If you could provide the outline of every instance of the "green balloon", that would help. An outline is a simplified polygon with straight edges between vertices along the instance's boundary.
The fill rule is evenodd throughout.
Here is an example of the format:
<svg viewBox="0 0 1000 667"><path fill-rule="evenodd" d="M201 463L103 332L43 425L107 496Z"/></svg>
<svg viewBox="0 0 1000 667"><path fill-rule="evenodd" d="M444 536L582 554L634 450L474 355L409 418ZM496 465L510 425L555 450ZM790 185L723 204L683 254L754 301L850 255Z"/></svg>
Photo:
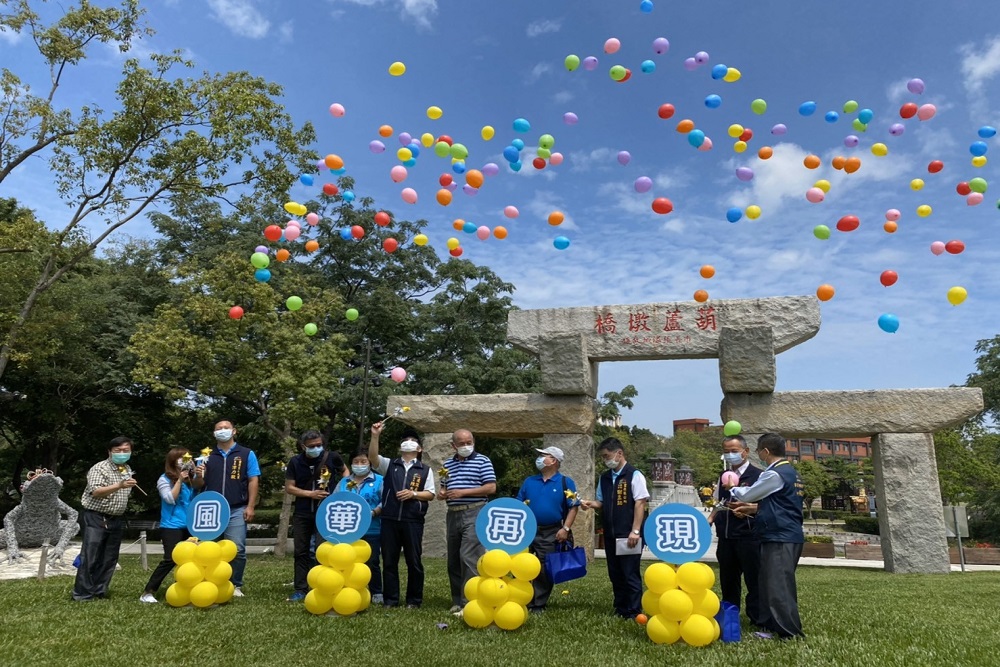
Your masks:
<svg viewBox="0 0 1000 667"><path fill-rule="evenodd" d="M856 130L864 133L867 129L867 125L859 120L861 119L855 118L852 123L852 127Z"/></svg>
<svg viewBox="0 0 1000 667"><path fill-rule="evenodd" d="M351 308L346 311L345 316L347 320L352 321L357 320L359 316L358 309Z"/></svg>
<svg viewBox="0 0 1000 667"><path fill-rule="evenodd" d="M550 134L543 134L539 139L538 144L540 148L547 149L551 149L554 145L555 141L554 137Z"/></svg>
<svg viewBox="0 0 1000 667"><path fill-rule="evenodd" d="M829 227L825 225L819 225L813 228L813 233L816 238L821 240L825 240L829 239L831 235L831 231Z"/></svg>
<svg viewBox="0 0 1000 667"><path fill-rule="evenodd" d="M858 101L850 100L844 103L843 110L844 113L852 113L856 111L859 107Z"/></svg>
<svg viewBox="0 0 1000 667"><path fill-rule="evenodd" d="M765 100L759 98L751 101L751 110L755 113L759 115L764 114L767 108L767 104Z"/></svg>
<svg viewBox="0 0 1000 667"><path fill-rule="evenodd" d="M469 155L467 148L464 145L459 143L456 143L451 146L450 151L451 157L456 159L463 160Z"/></svg>
<svg viewBox="0 0 1000 667"><path fill-rule="evenodd" d="M435 144L434 151L436 156L443 158L448 156L451 148L449 144L443 141L440 141Z"/></svg>
<svg viewBox="0 0 1000 667"><path fill-rule="evenodd" d="M318 331L317 325L313 323L309 323L304 326L304 331L306 335L311 336L315 335Z"/></svg>
<svg viewBox="0 0 1000 667"><path fill-rule="evenodd" d="M297 296L289 296L285 303L287 308L292 311L297 311L302 307L303 303L301 298Z"/></svg>
<svg viewBox="0 0 1000 667"><path fill-rule="evenodd" d="M620 65L616 65L611 67L609 73L611 78L615 81L621 81L626 75L626 68Z"/></svg>
<svg viewBox="0 0 1000 667"><path fill-rule="evenodd" d="M547 159L551 157L551 151L546 148L537 148L536 151L537 156L542 158Z"/></svg>
<svg viewBox="0 0 1000 667"><path fill-rule="evenodd" d="M723 430L725 436L732 436L739 435L742 429L741 424L737 421L728 421L724 426Z"/></svg>
<svg viewBox="0 0 1000 667"><path fill-rule="evenodd" d="M254 267L260 269L266 268L270 265L270 260L267 254L259 252L256 252L251 255L251 262Z"/></svg>
<svg viewBox="0 0 1000 667"><path fill-rule="evenodd" d="M988 185L986 180L980 177L975 177L968 182L969 187L973 192L980 193L985 193L987 189Z"/></svg>
<svg viewBox="0 0 1000 667"><path fill-rule="evenodd" d="M573 71L579 67L580 63L580 58L576 55L571 54L566 56L564 63L567 70L569 71Z"/></svg>

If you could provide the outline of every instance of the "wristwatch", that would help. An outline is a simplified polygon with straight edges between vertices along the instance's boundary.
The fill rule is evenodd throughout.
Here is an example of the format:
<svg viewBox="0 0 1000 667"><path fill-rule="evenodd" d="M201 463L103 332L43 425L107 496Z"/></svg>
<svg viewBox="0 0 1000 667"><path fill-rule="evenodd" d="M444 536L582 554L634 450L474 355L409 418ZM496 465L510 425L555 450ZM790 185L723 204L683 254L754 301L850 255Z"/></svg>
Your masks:
<svg viewBox="0 0 1000 667"><path fill-rule="evenodd" d="M638 530L631 530L632 534L637 535L637 536L640 535L640 531Z"/></svg>
<svg viewBox="0 0 1000 667"><path fill-rule="evenodd" d="M562 525L561 528L566 531L569 532L571 532L571 528L565 525Z"/></svg>

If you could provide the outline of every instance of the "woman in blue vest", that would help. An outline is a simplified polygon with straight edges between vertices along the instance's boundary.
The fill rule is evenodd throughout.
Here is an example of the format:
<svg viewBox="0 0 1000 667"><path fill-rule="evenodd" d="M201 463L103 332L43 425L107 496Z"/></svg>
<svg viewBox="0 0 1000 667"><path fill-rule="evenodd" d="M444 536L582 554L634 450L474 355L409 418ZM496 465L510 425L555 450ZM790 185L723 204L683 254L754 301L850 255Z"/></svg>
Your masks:
<svg viewBox="0 0 1000 667"><path fill-rule="evenodd" d="M193 483L204 474L204 466L195 467L190 459L190 453L186 448L174 447L167 453L165 464L165 473L158 478L157 487L161 500L161 510L160 527L163 550L163 558L153 572L139 600L145 603L157 603L155 595L167 574L171 572L174 567L172 552L175 546L189 537L186 520L188 507L192 500L194 493Z"/></svg>
<svg viewBox="0 0 1000 667"><path fill-rule="evenodd" d="M358 493L366 501L371 509L371 523L368 530L362 539L371 547L371 554L367 564L372 573L368 587L372 597L370 601L374 604L383 604L382 576L379 564L381 552L381 521L380 516L382 508L383 477L372 470L367 449L357 452L351 460L351 476L340 480L337 490Z"/></svg>

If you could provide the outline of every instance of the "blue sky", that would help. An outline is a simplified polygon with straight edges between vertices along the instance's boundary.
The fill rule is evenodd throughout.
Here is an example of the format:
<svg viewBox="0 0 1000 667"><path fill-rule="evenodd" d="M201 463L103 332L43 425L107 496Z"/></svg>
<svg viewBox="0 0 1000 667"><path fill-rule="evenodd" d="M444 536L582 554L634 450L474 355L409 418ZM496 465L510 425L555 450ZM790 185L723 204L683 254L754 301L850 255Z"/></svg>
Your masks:
<svg viewBox="0 0 1000 667"><path fill-rule="evenodd" d="M399 217L428 219L430 243L445 257L445 239L457 235L469 260L488 265L517 286L516 304L530 308L688 300L701 288L715 299L811 294L824 282L836 287L836 297L823 305L820 335L778 357L778 390L936 387L962 383L974 367L974 343L1000 331L998 251L1000 145L991 138L985 167L973 168L969 148L982 125L1000 126L1000 29L990 27L981 2L805 2L655 1L653 13L640 13L638 1L462 2L439 0L177 0L144 2L155 35L134 45L132 56L183 48L203 71L244 69L284 85L286 107L296 120L316 123L319 152L341 154L357 188ZM669 435L673 419L701 417L719 421L718 362L706 360L602 364L601 392L635 384L640 396L625 420ZM382 123L415 136L447 134L468 147L471 168L495 161L502 168L473 198L458 191L447 208L436 204L437 179L450 165L425 149L403 184L388 178L399 144L393 136L380 156L368 151ZM59 93L67 106L110 99L122 56L99 47ZM53 225L64 213L47 181L44 163L35 160L5 184L0 195L19 197ZM30 67L28 40L0 32L0 60L40 88L45 74ZM454 218L509 228L508 239L481 241L451 229ZM550 133L565 162L537 171L530 164L539 135ZM848 99L875 113L865 133L850 128L856 111L828 124L823 113L842 109ZM980 206L970 206L954 191L957 183L979 176L992 184ZM851 214L861 219L860 229L817 241L811 229ZM696 151L674 127L688 117L714 141L712 151ZM507 169L502 149L518 136L527 144L520 173ZM909 101L937 106L931 121L901 120L899 107ZM726 129L735 122L754 130L747 152L737 155ZM568 54L598 57L597 70L567 72L562 63ZM760 219L728 223L726 209L754 204L762 208ZM835 155L860 157L862 168L850 176L829 166ZM963 240L963 254L933 256L931 242ZM711 78L711 66L738 67L743 77L732 84ZM831 181L823 203L807 203L804 192L820 179ZM886 311L900 317L899 333L886 335L875 322ZM883 232L884 212L893 207L903 212L895 235ZM951 307L945 293L955 284L968 288L967 302ZM657 216L649 206L655 196L672 199L674 212ZM616 84L607 73L617 63L632 69L631 80ZM688 72L683 60L707 51L709 64ZM567 221L557 230L545 223L550 210L564 211ZM898 271L900 281L889 289L878 283L882 270ZM654 180L650 193L636 193L632 185L640 175ZM404 204L399 193L406 186L419 192L418 204ZM927 86L920 96L907 91L906 82L918 76ZM807 99L817 102L817 114L803 118L797 108ZM656 56L651 43L659 36L670 40L669 52ZM821 156L822 167L808 171L801 162L808 153ZM406 63L406 75L392 78L386 71L394 60ZM511 127L516 117L530 120L531 132L519 135ZM656 109L665 102L676 106L672 120L659 119ZM602 46L609 37L621 40L621 51L607 56ZM559 233L572 240L569 249L558 252L551 243ZM751 167L755 178L745 183L734 176L738 167ZM767 100L767 113L755 115L749 105L756 98ZM346 116L336 119L326 111L331 103L344 104ZM444 110L441 120L429 121L425 110L433 104ZM295 184L292 197L306 199L316 190ZM717 268L711 281L698 276L703 263ZM886 158L871 155L875 141L889 146ZM512 205L521 211L517 220L504 219L503 208ZM484 124L497 130L492 142L479 137ZM719 109L704 106L709 94L722 96ZM943 172L928 174L930 160L944 161ZM774 147L771 160L757 159L761 146ZM126 233L142 236L149 228L137 222ZM644 75L639 63L654 60L656 71ZM933 206L931 217L916 216L920 204ZM851 133L861 138L857 149L843 145ZM631 153L628 166L618 164L618 151ZM576 126L562 122L566 112L578 114ZM905 126L901 137L888 133L894 122ZM789 128L783 136L771 135L778 122ZM915 177L926 181L920 192L909 187Z"/></svg>

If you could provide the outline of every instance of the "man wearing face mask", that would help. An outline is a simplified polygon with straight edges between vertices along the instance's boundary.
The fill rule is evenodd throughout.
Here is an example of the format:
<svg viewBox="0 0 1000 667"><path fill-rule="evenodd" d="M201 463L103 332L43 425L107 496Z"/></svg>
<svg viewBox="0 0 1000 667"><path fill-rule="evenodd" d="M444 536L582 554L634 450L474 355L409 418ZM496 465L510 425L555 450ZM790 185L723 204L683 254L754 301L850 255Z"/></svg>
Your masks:
<svg viewBox="0 0 1000 667"><path fill-rule="evenodd" d="M232 541L237 545L237 555L232 563L232 575L231 580L235 587L234 597L243 597L243 577L246 565L246 552L247 522L253 520L258 491L260 470L257 458L253 451L236 443L235 436L237 432L230 420L225 419L215 422L213 433L217 446L209 455L205 463L205 482L203 490L218 492L225 497L231 509L228 525L222 537Z"/></svg>
<svg viewBox="0 0 1000 667"><path fill-rule="evenodd" d="M137 484L127 463L131 456L132 442L129 438L123 436L112 439L108 448L108 458L94 465L87 473L87 485L81 498L83 531L83 543L72 596L75 601L88 601L107 597L109 586L117 564L124 525L123 516L126 510L131 491Z"/></svg>
<svg viewBox="0 0 1000 667"><path fill-rule="evenodd" d="M760 625L758 606L759 543L754 532L754 520L752 516L736 517L728 507L731 496L730 489L723 487L721 476L713 496L717 502L708 522L714 524L718 538L716 555L719 564L722 599L740 608L742 595L741 576L745 582L747 590L745 611L750 623ZM723 456L726 470L734 472L739 478L738 486L743 488L752 486L761 474L761 470L749 462L749 448L743 436L738 435L726 438L723 442Z"/></svg>
<svg viewBox="0 0 1000 667"><path fill-rule="evenodd" d="M607 438L598 446L598 454L607 470L600 477L595 500L581 502L584 509L601 509L607 567L613 590L615 614L623 618L635 618L641 611L642 581L640 573L641 552L619 555L618 550L623 547L631 551L642 546L641 531L650 494L643 474L627 463L621 442L615 438Z"/></svg>
<svg viewBox="0 0 1000 667"><path fill-rule="evenodd" d="M767 466L752 486L731 488L731 508L737 516L756 514L755 530L760 543L759 582L759 625L785 639L804 635L798 611L795 572L803 547L803 486L796 470L785 457L785 437L775 433L768 433L759 438L757 448L758 456Z"/></svg>
<svg viewBox="0 0 1000 667"><path fill-rule="evenodd" d="M564 458L564 451L556 447L548 447L544 449L536 449L535 466L539 474L526 478L517 494L516 499L526 503L536 518L537 532L529 550L542 562L542 572L532 581L534 596L528 607L528 611L539 612L544 610L551 594L553 584L545 573L545 556L554 552L558 543L565 543L573 547L572 527L579 509L579 502L575 500L576 486L572 479L561 474L560 468Z"/></svg>
<svg viewBox="0 0 1000 667"><path fill-rule="evenodd" d="M422 605L425 573L422 563L422 541L425 517L429 504L435 497L434 472L421 459L422 448L417 434L411 430L404 431L400 447L401 457L391 460L379 454L379 439L384 423L378 422L372 425L368 456L370 461L376 462L375 471L383 476L380 517L383 576L383 606L398 607L400 603L399 558L402 550L407 566L407 583L405 599L408 608L418 608Z"/></svg>
<svg viewBox="0 0 1000 667"><path fill-rule="evenodd" d="M286 468L285 492L295 497L292 521L294 552L294 591L287 601L296 602L304 600L308 590L308 571L317 564L310 546L315 535L317 543L323 542L316 525L316 512L321 501L328 496L343 474L344 464L340 455L325 448L325 439L319 431L309 430L302 433L298 440L299 453L290 460Z"/></svg>
<svg viewBox="0 0 1000 667"><path fill-rule="evenodd" d="M468 429L460 429L453 433L451 444L455 454L443 462L447 475L438 492L438 498L447 500L446 534L449 578L452 602L451 613L459 615L467 602L464 592L465 585L477 572L477 562L485 552L476 532L476 522L480 509L487 503L487 496L496 493L496 477L491 460L483 454L475 451L473 435Z"/></svg>

